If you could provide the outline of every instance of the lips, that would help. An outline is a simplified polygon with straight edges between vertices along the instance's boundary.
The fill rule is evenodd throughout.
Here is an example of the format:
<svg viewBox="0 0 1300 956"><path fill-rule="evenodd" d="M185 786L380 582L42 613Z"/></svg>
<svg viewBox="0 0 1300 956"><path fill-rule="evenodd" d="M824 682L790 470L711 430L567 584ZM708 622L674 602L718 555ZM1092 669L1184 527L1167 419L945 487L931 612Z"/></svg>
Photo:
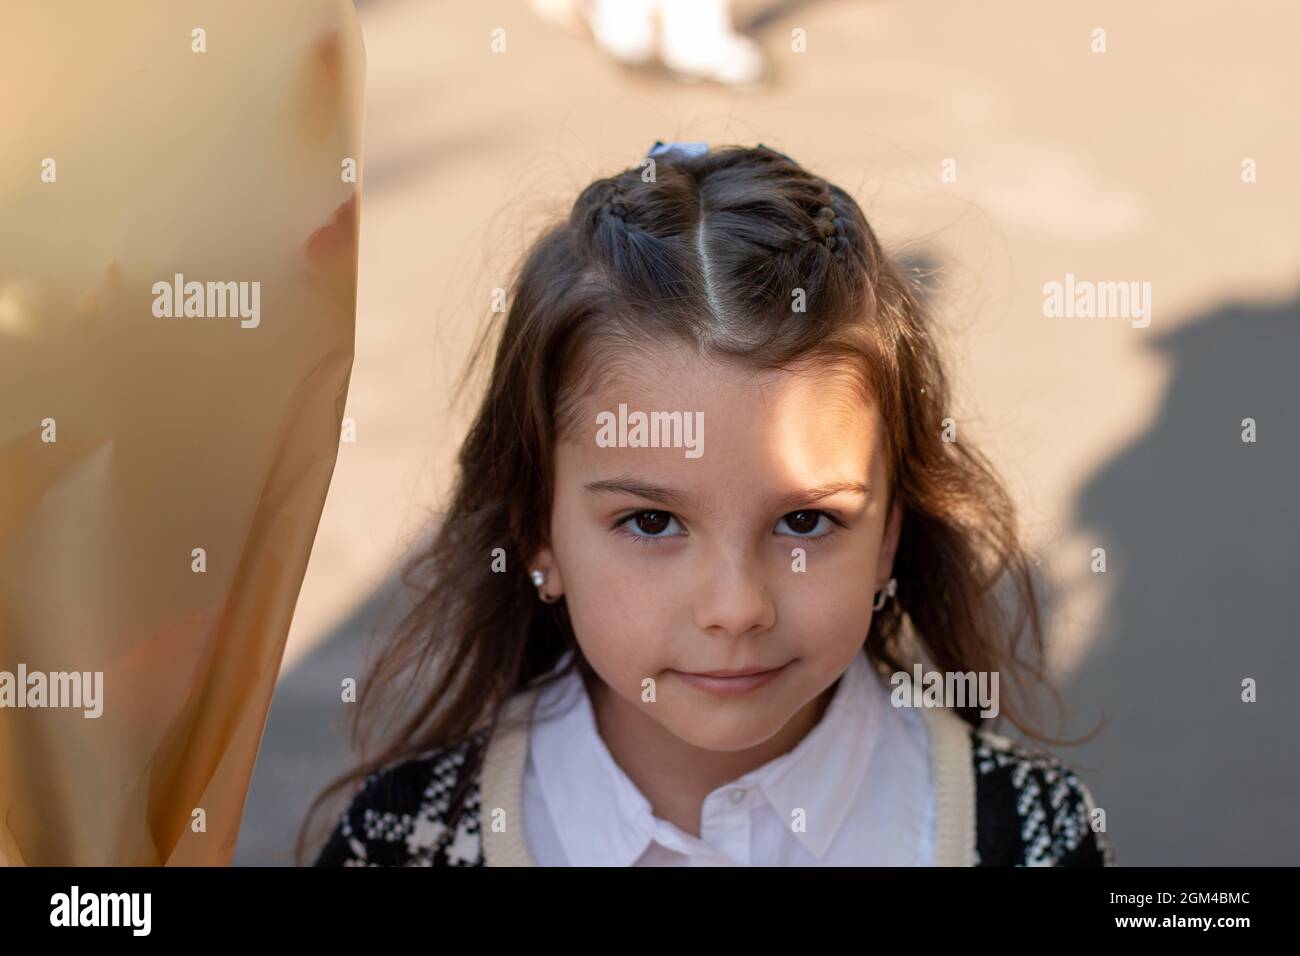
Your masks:
<svg viewBox="0 0 1300 956"><path fill-rule="evenodd" d="M693 676L722 678L743 677L779 669L781 665L776 666L760 666L731 670L723 670L704 672L682 672Z"/></svg>
<svg viewBox="0 0 1300 956"><path fill-rule="evenodd" d="M744 694L763 686L778 677L790 665L788 663L774 668L761 668L755 667L705 673L677 672L680 679L689 686L702 691L717 695L729 695Z"/></svg>

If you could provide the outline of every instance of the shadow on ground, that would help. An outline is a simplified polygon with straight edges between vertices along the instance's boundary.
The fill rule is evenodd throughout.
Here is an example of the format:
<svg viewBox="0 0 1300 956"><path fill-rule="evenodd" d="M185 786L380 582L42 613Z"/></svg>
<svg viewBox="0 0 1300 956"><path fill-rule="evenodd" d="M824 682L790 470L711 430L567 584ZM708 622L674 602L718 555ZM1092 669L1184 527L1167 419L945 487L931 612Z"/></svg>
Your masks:
<svg viewBox="0 0 1300 956"><path fill-rule="evenodd" d="M1151 343L1170 363L1172 376L1153 428L1102 467L1084 486L1071 521L1106 551L1110 602L1092 630L1097 639L1063 691L1081 721L1071 732L1086 732L1101 711L1108 724L1091 743L1059 751L1067 761L1091 768L1083 775L1106 814L1119 865L1294 865L1300 861L1300 720L1294 695L1300 678L1300 628L1296 623L1297 569L1300 565L1300 427L1300 397L1293 380L1300 351L1299 296L1277 303L1231 302L1196 317ZM1242 442L1243 418L1256 421L1257 442ZM1257 681L1257 703L1243 703L1243 680ZM1097 388L1106 388L1106 370L1098 369Z"/></svg>

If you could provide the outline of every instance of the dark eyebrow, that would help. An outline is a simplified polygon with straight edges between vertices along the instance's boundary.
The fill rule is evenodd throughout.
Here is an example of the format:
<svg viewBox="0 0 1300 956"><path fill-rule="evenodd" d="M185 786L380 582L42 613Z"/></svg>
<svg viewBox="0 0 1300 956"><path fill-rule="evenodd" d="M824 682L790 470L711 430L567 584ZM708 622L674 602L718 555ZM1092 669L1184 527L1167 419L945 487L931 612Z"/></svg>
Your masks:
<svg viewBox="0 0 1300 956"><path fill-rule="evenodd" d="M620 493L647 499L669 507L681 507L690 502L688 497L672 489L643 482L633 478L612 478L589 483L584 487L589 491L600 493ZM799 490L779 497L772 503L775 508L791 510L837 494L855 494L870 499L871 491L867 483L850 481L835 483L814 488Z"/></svg>
<svg viewBox="0 0 1300 956"><path fill-rule="evenodd" d="M681 507L689 501L685 496L671 489L642 482L632 478L614 478L591 482L585 486L588 491L600 493L620 493L648 499L670 507Z"/></svg>
<svg viewBox="0 0 1300 956"><path fill-rule="evenodd" d="M849 481L829 484L824 486L796 491L778 498L774 503L778 509L795 509L801 506L813 503L837 494L849 494L858 495L869 500L872 496L870 488L866 483L858 481Z"/></svg>

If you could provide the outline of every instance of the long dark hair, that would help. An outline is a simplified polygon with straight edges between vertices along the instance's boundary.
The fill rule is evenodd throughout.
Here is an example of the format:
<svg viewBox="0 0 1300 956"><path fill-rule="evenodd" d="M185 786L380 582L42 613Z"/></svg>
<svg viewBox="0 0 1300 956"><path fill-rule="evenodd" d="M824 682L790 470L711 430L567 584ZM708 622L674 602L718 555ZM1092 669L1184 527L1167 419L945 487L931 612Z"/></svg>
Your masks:
<svg viewBox="0 0 1300 956"><path fill-rule="evenodd" d="M416 603L367 670L354 716L352 746L365 755L374 729L403 696L393 692L401 679L415 700L364 762L332 781L314 801L298 838L297 857L301 861L310 822L325 800L378 769L466 739L477 729L495 730L505 701L554 670L567 650L576 652L558 677L576 668L589 680L593 673L577 645L564 603L543 604L527 575L528 562L548 539L554 448L579 392L619 349L676 339L763 369L845 364L859 372L886 425L891 494L903 506L903 524L895 559L896 597L872 618L864 650L879 666L905 670L914 659L905 652L904 613L935 669L1000 673L1014 688L1000 712L1027 736L1058 743L1028 726L1020 698L1049 685L1038 602L1029 558L1020 541L1013 504L989 462L966 442L943 440L951 395L919 296L886 256L855 199L778 151L762 146L716 148L702 155L670 154L591 183L578 196L567 218L544 231L528 250L510 287L504 324L489 322L473 353L471 369L492 357L485 393L459 454L451 500L429 543L401 574ZM982 721L974 704L960 712L973 726ZM472 747L467 781L483 755ZM453 796L453 817L465 794Z"/></svg>

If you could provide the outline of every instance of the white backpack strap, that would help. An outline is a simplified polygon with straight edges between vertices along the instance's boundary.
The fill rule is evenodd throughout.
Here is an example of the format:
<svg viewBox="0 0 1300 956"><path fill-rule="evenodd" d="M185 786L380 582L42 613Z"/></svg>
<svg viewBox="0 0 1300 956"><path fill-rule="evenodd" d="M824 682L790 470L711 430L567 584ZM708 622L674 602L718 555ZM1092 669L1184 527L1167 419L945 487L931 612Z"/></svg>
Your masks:
<svg viewBox="0 0 1300 956"><path fill-rule="evenodd" d="M489 740L483 761L480 814L480 828L483 842L484 866L536 866L525 838L523 814L523 780L527 757L532 711L539 689L531 688L514 695L502 712L501 724ZM498 810L504 810L504 830L493 829Z"/></svg>
<svg viewBox="0 0 1300 956"><path fill-rule="evenodd" d="M951 709L939 707L922 707L929 733L931 766L934 791L936 824L934 865L939 866L973 866L975 862L976 836L976 798L970 725Z"/></svg>

